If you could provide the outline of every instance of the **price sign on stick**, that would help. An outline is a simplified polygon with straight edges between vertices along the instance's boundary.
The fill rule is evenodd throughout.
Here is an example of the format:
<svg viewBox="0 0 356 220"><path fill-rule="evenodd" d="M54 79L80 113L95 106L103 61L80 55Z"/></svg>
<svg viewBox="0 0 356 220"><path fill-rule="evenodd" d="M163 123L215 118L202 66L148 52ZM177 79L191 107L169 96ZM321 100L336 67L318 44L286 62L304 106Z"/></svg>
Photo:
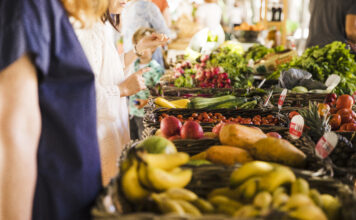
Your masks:
<svg viewBox="0 0 356 220"><path fill-rule="evenodd" d="M337 145L338 139L337 134L333 132L327 132L321 137L316 146L315 151L317 156L323 159L324 159L329 156L329 155L334 149Z"/></svg>
<svg viewBox="0 0 356 220"><path fill-rule="evenodd" d="M267 99L265 101L263 106L266 107L268 104L271 97L273 93L273 91L269 91L271 92L269 93Z"/></svg>
<svg viewBox="0 0 356 220"><path fill-rule="evenodd" d="M290 136L294 139L298 139L302 136L304 125L304 119L301 115L297 115L292 118L289 129Z"/></svg>
<svg viewBox="0 0 356 220"><path fill-rule="evenodd" d="M279 98L278 105L278 109L281 110L286 97L288 91L287 89L283 89L283 90Z"/></svg>

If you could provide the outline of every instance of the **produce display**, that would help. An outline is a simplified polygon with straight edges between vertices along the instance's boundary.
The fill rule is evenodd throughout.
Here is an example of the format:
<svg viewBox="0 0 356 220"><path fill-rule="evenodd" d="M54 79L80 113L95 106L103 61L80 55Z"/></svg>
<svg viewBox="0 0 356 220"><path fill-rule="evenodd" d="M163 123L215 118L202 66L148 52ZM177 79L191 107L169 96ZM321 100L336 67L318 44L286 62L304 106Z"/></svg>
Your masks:
<svg viewBox="0 0 356 220"><path fill-rule="evenodd" d="M248 67L246 61L242 55L243 51L238 43L226 42L210 55L202 55L194 61L185 61L182 63L177 65L175 69L175 75L176 79L174 83L175 87L185 87L190 88L194 87L209 88L248 88L252 86L253 79L252 74L252 69Z"/></svg>
<svg viewBox="0 0 356 220"><path fill-rule="evenodd" d="M183 118L182 114L177 116L178 120L182 122L189 121L195 121L199 123L201 122L208 123L232 122L237 123L251 125L269 125L273 126L277 124L278 124L279 120L276 116L270 115L265 116L257 115L251 118L251 117L244 118L240 116L232 117L227 118L220 113L203 112L204 113L194 113L190 116L192 117L184 118ZM163 112L162 116L159 116L158 120L160 122L167 117L173 117L175 116L170 116L164 113Z"/></svg>
<svg viewBox="0 0 356 220"><path fill-rule="evenodd" d="M356 63L354 55L350 53L350 50L346 49L346 45L341 42L336 41L321 48L318 46L311 47L306 49L302 56L294 59L290 62L286 64L281 65L276 72L269 76L270 79L278 79L280 75L283 70L287 70L291 68L296 68L300 69L305 70L311 73L314 79L323 82L332 74L338 74L341 78L341 82L334 91L338 94L352 94L356 89L356 78L355 74L356 70Z"/></svg>

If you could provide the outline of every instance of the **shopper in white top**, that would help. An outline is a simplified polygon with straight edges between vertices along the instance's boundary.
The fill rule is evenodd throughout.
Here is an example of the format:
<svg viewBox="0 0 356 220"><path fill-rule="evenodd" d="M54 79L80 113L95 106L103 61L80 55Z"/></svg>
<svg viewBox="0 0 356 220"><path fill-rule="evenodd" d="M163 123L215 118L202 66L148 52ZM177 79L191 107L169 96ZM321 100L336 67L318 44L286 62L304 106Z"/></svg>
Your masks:
<svg viewBox="0 0 356 220"><path fill-rule="evenodd" d="M126 101L126 97L132 95L145 88L144 80L142 75L147 69L141 70L131 75L125 79L123 68L124 66L112 40L112 26L106 22L99 21L90 27L80 28L74 25L76 33L95 75L97 110L97 126L101 160L103 185L108 184L111 178L117 174L118 170L117 163L124 145L130 141L129 126L129 116ZM164 35L152 35L143 39L136 48L138 54L146 48L155 48L165 43L167 40ZM110 6L109 10L110 14L120 14L127 0L110 0ZM124 58L125 65L128 65L137 58L133 52L129 51Z"/></svg>
<svg viewBox="0 0 356 220"><path fill-rule="evenodd" d="M225 39L225 35L222 27L220 23L221 22L222 14L222 10L218 4L217 5L217 0L205 0L205 2L200 5L199 6L196 12L196 18L198 23L204 28L209 28L210 31L216 35L218 35L218 39L219 43L223 43Z"/></svg>

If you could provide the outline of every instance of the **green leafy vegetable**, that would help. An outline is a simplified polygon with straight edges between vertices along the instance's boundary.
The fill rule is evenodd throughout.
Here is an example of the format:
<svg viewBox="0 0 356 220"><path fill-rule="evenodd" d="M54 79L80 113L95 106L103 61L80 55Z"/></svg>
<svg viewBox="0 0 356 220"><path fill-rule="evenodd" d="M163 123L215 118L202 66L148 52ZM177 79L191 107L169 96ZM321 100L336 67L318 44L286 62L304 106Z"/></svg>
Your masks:
<svg viewBox="0 0 356 220"><path fill-rule="evenodd" d="M347 49L345 44L341 42L336 41L321 48L318 46L316 46L309 48L303 53L301 57L295 58L290 62L282 65L272 74L267 79L278 79L282 71L292 68L297 68L305 70L311 73L314 79L323 82L332 74L338 74L341 78L341 82L334 91L338 94L352 94L353 91L356 91L356 63L354 55Z"/></svg>

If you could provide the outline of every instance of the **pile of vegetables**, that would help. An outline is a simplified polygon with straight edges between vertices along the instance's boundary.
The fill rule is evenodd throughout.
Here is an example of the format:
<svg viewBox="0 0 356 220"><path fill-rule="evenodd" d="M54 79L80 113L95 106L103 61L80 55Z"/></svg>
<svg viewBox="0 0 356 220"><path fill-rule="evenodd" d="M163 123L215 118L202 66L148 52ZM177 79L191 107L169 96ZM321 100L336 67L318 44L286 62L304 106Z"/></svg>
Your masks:
<svg viewBox="0 0 356 220"><path fill-rule="evenodd" d="M252 86L253 80L252 69L247 66L247 63L243 56L243 48L237 43L227 41L223 44L215 51L210 55L202 55L193 62L187 61L177 65L175 71L175 75L176 79L174 83L175 87L185 87L190 88L194 87L209 88L248 88Z"/></svg>
<svg viewBox="0 0 356 220"><path fill-rule="evenodd" d="M247 62L242 55L242 51L238 50L235 43L225 43L217 50L212 53L208 65L215 67L223 67L224 71L228 73L231 83L232 87L237 88L248 88L252 86L253 80L253 73L251 68L247 66Z"/></svg>
<svg viewBox="0 0 356 220"><path fill-rule="evenodd" d="M313 79L323 82L332 74L336 74L341 77L341 81L339 85L334 89L337 94L352 94L353 91L356 91L356 78L355 74L356 70L356 63L354 55L347 49L345 44L341 42L336 41L320 49L318 45L307 49L301 57L296 58L290 62L282 65L278 69L278 70L269 76L269 79L278 79L282 71L287 70L291 68L297 68L305 70L312 74Z"/></svg>
<svg viewBox="0 0 356 220"><path fill-rule="evenodd" d="M256 44L254 45L248 49L244 55L244 56L246 60L250 60L257 61L263 58L267 55L273 53L275 53L283 51L285 49L284 46L280 46L273 48L268 48L260 44Z"/></svg>

